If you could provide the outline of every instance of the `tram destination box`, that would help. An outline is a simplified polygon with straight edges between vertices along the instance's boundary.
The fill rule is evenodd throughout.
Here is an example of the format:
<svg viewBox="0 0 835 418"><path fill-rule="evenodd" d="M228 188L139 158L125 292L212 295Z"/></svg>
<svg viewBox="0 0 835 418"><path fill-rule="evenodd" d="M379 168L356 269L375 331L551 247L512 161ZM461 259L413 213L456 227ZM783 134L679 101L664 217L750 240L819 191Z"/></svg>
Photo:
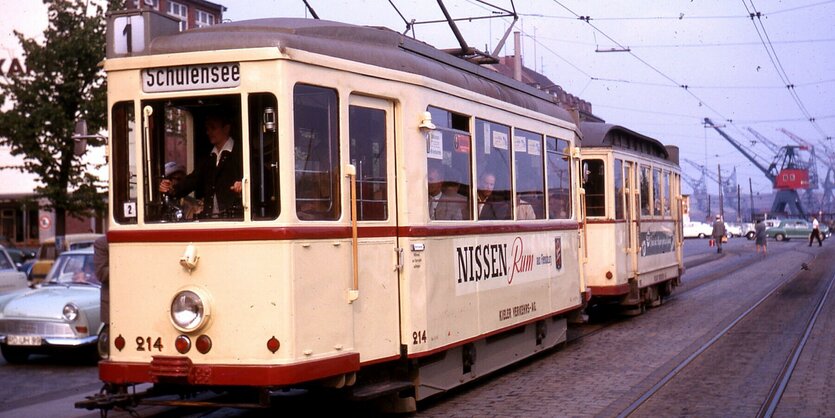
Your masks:
<svg viewBox="0 0 835 418"><path fill-rule="evenodd" d="M180 21L152 9L143 8L138 10L127 10L108 13L107 26L107 39L106 58L112 58L125 57L135 55L144 55L153 39L157 37L173 34L180 32Z"/></svg>

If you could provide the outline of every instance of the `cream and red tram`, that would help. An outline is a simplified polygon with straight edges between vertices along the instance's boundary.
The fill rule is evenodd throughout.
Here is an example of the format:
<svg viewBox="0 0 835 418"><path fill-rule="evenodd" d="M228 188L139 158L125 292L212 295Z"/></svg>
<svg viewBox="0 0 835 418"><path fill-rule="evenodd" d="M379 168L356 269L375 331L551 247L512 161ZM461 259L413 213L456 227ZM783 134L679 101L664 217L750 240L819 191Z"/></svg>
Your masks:
<svg viewBox="0 0 835 418"><path fill-rule="evenodd" d="M579 263L582 236L579 222L577 130L568 114L539 91L386 29L304 19L267 19L223 24L154 38L138 46L124 46L133 25L159 18L147 12L111 15L109 55L106 63L110 125L111 186L109 358L100 363L100 376L114 392L145 381L176 389L247 387L261 391L292 386L343 387L353 395L394 392L409 405L566 340L566 318L581 309L586 295ZM189 174L211 151L202 125L210 114L225 113L231 125L230 136L242 151L240 203L208 211L207 196L168 197L159 192L159 183L176 169ZM478 178L489 184L490 194L478 192Z"/></svg>
<svg viewBox="0 0 835 418"><path fill-rule="evenodd" d="M680 172L677 147L664 145L658 141L618 125L584 121L579 125L583 134L581 171L584 196L582 209L585 215L584 234L588 244L583 255L586 286L590 289L593 301L620 303L630 312L640 312L647 306L657 306L679 283L683 271Z"/></svg>

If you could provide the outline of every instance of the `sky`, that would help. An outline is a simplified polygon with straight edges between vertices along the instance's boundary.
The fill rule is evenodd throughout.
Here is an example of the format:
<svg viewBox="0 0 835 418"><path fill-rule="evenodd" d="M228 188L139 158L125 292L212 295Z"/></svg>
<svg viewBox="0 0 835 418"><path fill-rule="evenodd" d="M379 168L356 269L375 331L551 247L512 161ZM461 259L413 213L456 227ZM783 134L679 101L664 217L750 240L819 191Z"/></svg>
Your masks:
<svg viewBox="0 0 835 418"><path fill-rule="evenodd" d="M825 138L835 136L835 35L835 0L638 0L488 0L490 4L509 10L514 7L520 18L513 28L522 32L525 65L544 74L567 91L591 103L596 116L680 148L683 168L689 176L699 178L699 171L683 159L708 167L714 174L720 164L725 177L736 167L738 182L746 193L750 177L755 193L770 191L771 185L759 169L713 130L704 128L704 117L711 118L767 167L775 154L746 129L751 128L779 145L796 143L776 129L783 128L818 146L817 153L823 155L822 144L835 149L835 142ZM320 18L362 25L384 26L403 33L407 26L392 3L407 20L424 21L444 18L436 0L308 0ZM27 7L6 7L0 17L0 60L16 54L10 30L16 29L35 36L43 29L47 18L39 1L27 0ZM241 20L268 17L310 17L302 0L212 0L227 7L224 20ZM492 51L513 19L507 17L457 22L469 45ZM440 49L459 46L447 23L415 24L414 36ZM443 0L453 18L492 16L497 9L476 0ZM512 54L512 40L501 54ZM709 182L709 192L716 194L716 185ZM818 167L820 177L827 175L824 167ZM623 52L596 52L615 49ZM8 62L0 67L5 72Z"/></svg>
<svg viewBox="0 0 835 418"><path fill-rule="evenodd" d="M775 155L746 129L751 128L778 145L797 144L777 128L783 128L811 143L835 147L835 123L835 25L831 20L835 13L835 1L809 0L645 0L641 1L563 0L489 0L490 4L507 9L515 8L520 17L514 28L522 32L525 65L542 73L571 93L592 103L594 113L610 123L621 125L680 148L682 158L707 167L715 174L719 164L727 176L736 167L738 182L747 194L749 177L756 193L770 191L771 185L762 172L714 130L704 128L703 119L708 116L767 167ZM403 33L407 26L388 0L307 0L320 18L355 24L384 26ZM240 20L268 17L309 17L302 0L251 0L219 2L228 8L223 19ZM458 22L459 27L469 45L493 51L513 18L501 18ZM436 1L391 0L407 20L425 21L444 18ZM457 41L446 23L415 25L415 37L439 48L457 47ZM474 0L444 0L452 18L486 16L496 9ZM699 177L698 169L683 160L682 167L691 177ZM625 50L629 52L595 52L613 49ZM819 168L821 178L827 174L823 167ZM512 40L505 52L511 54ZM715 183L708 190L716 194Z"/></svg>

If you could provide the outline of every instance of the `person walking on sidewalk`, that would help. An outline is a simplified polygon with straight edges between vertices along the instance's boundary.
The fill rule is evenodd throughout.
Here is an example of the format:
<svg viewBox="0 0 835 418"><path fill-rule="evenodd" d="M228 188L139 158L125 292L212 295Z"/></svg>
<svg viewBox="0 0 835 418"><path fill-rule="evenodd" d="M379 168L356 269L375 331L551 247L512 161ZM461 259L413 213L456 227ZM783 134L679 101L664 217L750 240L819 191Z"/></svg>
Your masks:
<svg viewBox="0 0 835 418"><path fill-rule="evenodd" d="M726 233L725 225L721 218L720 214L717 214L714 222L711 236L714 239L717 246L717 253L722 253L722 240Z"/></svg>
<svg viewBox="0 0 835 418"><path fill-rule="evenodd" d="M759 253L761 249L764 257L767 253L767 241L766 228L765 223L758 219L755 226L756 251Z"/></svg>
<svg viewBox="0 0 835 418"><path fill-rule="evenodd" d="M812 231L809 240L809 244L807 245L811 247L814 239L817 238L820 247L821 245L822 247L822 241L819 228L819 223L815 216L814 218L813 216L812 225Z"/></svg>

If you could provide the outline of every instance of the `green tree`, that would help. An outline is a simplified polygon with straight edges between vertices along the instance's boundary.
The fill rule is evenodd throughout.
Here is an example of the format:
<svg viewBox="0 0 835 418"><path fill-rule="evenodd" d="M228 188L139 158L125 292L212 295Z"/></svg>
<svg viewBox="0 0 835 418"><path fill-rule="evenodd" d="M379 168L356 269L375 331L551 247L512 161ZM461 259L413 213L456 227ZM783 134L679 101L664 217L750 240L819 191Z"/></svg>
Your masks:
<svg viewBox="0 0 835 418"><path fill-rule="evenodd" d="M8 110L0 111L0 143L10 147L12 155L23 157L23 165L15 168L36 175L40 183L35 190L36 198L46 198L45 209L54 210L56 235L65 234L65 215L81 216L99 212L104 208L104 195L97 186L98 179L88 171L91 167L74 153L75 143L73 137L76 121L86 119L90 132L97 132L106 126L106 90L104 73L99 64L105 58L105 33L104 2L85 0L43 0L48 7L49 23L41 41L25 38L19 31L15 33L23 49L26 71L10 75L4 80L0 79L0 108ZM106 6L111 10L123 7L124 0L108 0ZM92 138L86 141L91 147L104 145L104 140Z"/></svg>

